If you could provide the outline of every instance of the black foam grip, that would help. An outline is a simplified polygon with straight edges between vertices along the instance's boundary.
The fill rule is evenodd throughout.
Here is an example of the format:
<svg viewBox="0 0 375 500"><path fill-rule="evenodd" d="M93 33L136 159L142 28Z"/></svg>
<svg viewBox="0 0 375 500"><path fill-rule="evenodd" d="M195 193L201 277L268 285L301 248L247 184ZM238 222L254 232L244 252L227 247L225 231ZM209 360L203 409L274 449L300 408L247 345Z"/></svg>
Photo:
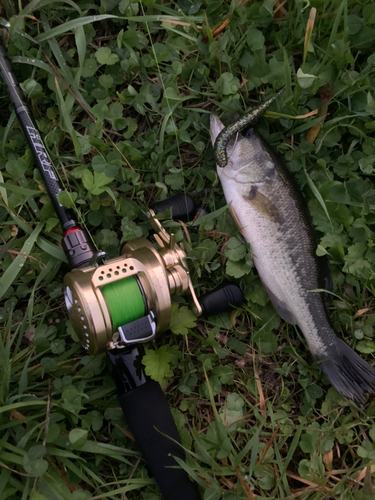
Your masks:
<svg viewBox="0 0 375 500"><path fill-rule="evenodd" d="M119 395L119 401L130 429L144 457L150 471L156 481L165 500L202 500L196 486L189 478L188 474L179 467L173 456L185 459L184 451L179 445L165 437L162 433L169 436L175 441L180 442L180 438L168 405L160 385L154 381L149 381L143 385L127 393Z"/></svg>
<svg viewBox="0 0 375 500"><path fill-rule="evenodd" d="M172 210L172 220L181 220L185 222L193 220L196 213L196 208L195 204L193 200L190 196L182 194L178 194L168 199L157 202L151 207L155 214L163 212L170 209Z"/></svg>
<svg viewBox="0 0 375 500"><path fill-rule="evenodd" d="M206 294L198 298L200 304L202 308L202 312L204 316L208 316L218 314L225 311L230 311L233 307L236 308L241 306L244 300L242 292L238 285L231 283L227 283L220 286L213 291Z"/></svg>

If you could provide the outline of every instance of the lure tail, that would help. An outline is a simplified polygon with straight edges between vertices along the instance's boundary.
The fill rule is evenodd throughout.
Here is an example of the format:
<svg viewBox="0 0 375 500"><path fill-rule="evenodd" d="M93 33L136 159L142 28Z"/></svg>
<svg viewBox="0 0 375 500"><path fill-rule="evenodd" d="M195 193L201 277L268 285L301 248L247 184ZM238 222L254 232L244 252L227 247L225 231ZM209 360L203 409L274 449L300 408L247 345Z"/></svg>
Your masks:
<svg viewBox="0 0 375 500"><path fill-rule="evenodd" d="M375 391L375 370L357 354L341 339L337 338L337 342L328 354L329 358L319 364L319 366L326 377L339 393L354 403L362 409L366 401L364 393L370 393Z"/></svg>
<svg viewBox="0 0 375 500"><path fill-rule="evenodd" d="M236 134L242 131L253 124L267 109L285 89L283 87L277 94L258 106L256 106L250 110L239 120L225 128L220 132L216 139L214 146L214 155L217 166L224 168L226 166L228 161L227 152L227 146L231 138Z"/></svg>

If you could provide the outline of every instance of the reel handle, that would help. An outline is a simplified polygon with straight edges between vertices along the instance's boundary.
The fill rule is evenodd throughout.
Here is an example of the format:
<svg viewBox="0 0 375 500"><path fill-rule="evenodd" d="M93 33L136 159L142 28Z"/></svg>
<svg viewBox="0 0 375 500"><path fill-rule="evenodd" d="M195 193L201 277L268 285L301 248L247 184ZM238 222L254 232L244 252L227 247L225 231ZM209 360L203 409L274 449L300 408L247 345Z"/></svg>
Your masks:
<svg viewBox="0 0 375 500"><path fill-rule="evenodd" d="M193 220L197 210L195 204L193 200L190 196L182 194L178 194L174 196L165 200L154 203L151 207L155 215L170 209L172 210L172 220L182 220L183 222L187 222Z"/></svg>
<svg viewBox="0 0 375 500"><path fill-rule="evenodd" d="M242 291L238 285L229 282L221 285L211 292L205 294L198 298L198 300L201 306L203 316L209 316L221 313L222 312L229 312L233 308L237 308L241 306L244 299Z"/></svg>
<svg viewBox="0 0 375 500"><path fill-rule="evenodd" d="M117 386L119 402L129 427L146 462L148 468L158 485L164 500L202 500L197 487L189 478L188 474L179 467L174 457L185 460L185 454L183 449L180 445L181 441L168 404L159 384L145 377L141 360L144 353L143 347L139 345L135 348L115 349L107 352L114 369L113 375Z"/></svg>

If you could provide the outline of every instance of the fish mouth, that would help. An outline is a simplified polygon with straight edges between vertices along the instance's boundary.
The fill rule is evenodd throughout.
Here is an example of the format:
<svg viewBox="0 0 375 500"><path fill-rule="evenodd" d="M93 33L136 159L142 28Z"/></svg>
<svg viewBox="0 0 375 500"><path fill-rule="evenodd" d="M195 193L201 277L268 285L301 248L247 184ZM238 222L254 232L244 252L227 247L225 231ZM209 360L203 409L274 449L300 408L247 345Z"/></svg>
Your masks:
<svg viewBox="0 0 375 500"><path fill-rule="evenodd" d="M218 116L215 114L211 114L210 121L210 126L211 138L212 146L216 145L215 144L216 139L219 134L225 127Z"/></svg>
<svg viewBox="0 0 375 500"><path fill-rule="evenodd" d="M214 152L215 161L218 173L224 170L227 163L228 158L227 147L227 143L224 147L224 151L222 151L222 145L217 144L217 139L220 134L225 128L224 124L221 121L219 117L215 114L211 114L210 122L211 140ZM221 157L224 153L226 161L223 163Z"/></svg>

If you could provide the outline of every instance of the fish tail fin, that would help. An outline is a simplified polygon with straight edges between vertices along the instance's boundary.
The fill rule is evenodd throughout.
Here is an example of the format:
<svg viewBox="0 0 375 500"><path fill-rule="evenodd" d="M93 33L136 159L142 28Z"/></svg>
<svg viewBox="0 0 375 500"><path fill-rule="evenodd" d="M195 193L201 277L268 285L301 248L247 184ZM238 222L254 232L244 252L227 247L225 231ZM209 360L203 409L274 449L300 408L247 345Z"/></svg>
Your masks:
<svg viewBox="0 0 375 500"><path fill-rule="evenodd" d="M370 393L375 391L375 369L365 361L356 353L343 341L337 338L337 342L328 354L325 359L318 364L320 368L326 377L337 391L355 404L362 409L366 401L365 394Z"/></svg>

